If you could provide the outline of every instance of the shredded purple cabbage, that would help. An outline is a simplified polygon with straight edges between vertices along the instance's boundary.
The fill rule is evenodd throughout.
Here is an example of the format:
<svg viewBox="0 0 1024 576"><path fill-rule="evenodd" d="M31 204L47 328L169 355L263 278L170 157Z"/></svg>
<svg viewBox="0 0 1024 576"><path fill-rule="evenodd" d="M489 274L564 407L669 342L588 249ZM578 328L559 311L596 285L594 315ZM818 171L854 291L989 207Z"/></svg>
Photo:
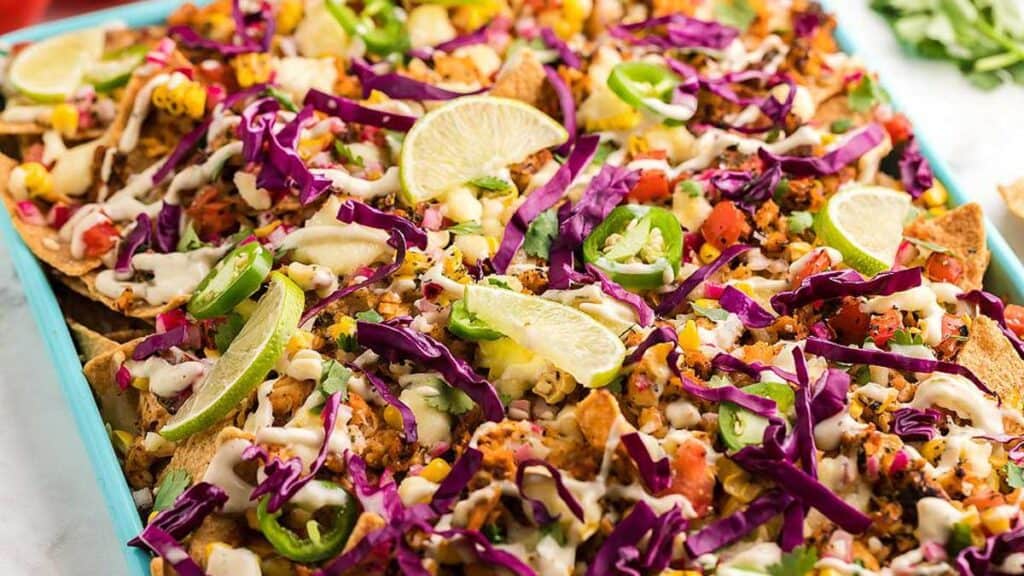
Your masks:
<svg viewBox="0 0 1024 576"><path fill-rule="evenodd" d="M557 493L572 513L580 522L584 522L584 512L582 507L564 483L561 472L553 465L541 459L531 458L520 461L517 468L515 479L521 497L532 505L535 520L542 525L553 521L557 518L551 515L543 502L526 496L524 489L525 472L528 467L543 467L548 471L554 481Z"/></svg>
<svg viewBox="0 0 1024 576"><path fill-rule="evenodd" d="M674 48L707 48L717 50L723 50L739 36L738 29L714 22L695 19L678 14L670 14L636 23L611 26L608 31L612 36L626 41L634 45L659 47L663 49Z"/></svg>
<svg viewBox="0 0 1024 576"><path fill-rule="evenodd" d="M178 242L180 237L180 230L182 215L183 214L181 206L164 201L157 216L154 238L155 248L162 253L168 253L176 251Z"/></svg>
<svg viewBox="0 0 1024 576"><path fill-rule="evenodd" d="M372 350L383 358L391 362L413 361L440 374L448 384L463 391L478 404L487 420L498 422L504 418L505 410L495 389L486 379L474 372L472 367L463 360L455 357L447 347L430 337L410 328L370 322L357 321L357 343Z"/></svg>
<svg viewBox="0 0 1024 576"><path fill-rule="evenodd" d="M815 422L812 416L812 411L810 399L811 389L806 362L803 352L799 347L793 347L792 351L797 379L798 388L796 389L794 408L796 419L793 433L796 441L796 449L802 469L813 478L817 478L817 463L815 442L813 432ZM803 525L803 516L801 515L799 524Z"/></svg>
<svg viewBox="0 0 1024 576"><path fill-rule="evenodd" d="M749 328L764 328L775 323L776 317L747 295L733 286L729 285L725 287L718 301L721 308L738 316L745 326Z"/></svg>
<svg viewBox="0 0 1024 576"><path fill-rule="evenodd" d="M824 176L836 173L845 166L858 159L881 143L886 136L885 130L879 125L873 123L849 137L839 146L820 157L783 156L774 154L763 147L757 152L766 165L779 164L784 172L799 177Z"/></svg>
<svg viewBox="0 0 1024 576"><path fill-rule="evenodd" d="M483 89L467 92L456 92L448 90L393 72L379 73L368 63L360 58L353 58L351 62L351 68L353 72L360 80L363 97L367 98L374 91L380 92L392 98L406 100L427 101L438 101L449 100L468 95L480 93Z"/></svg>
<svg viewBox="0 0 1024 576"><path fill-rule="evenodd" d="M148 336L135 347L132 354L133 360L140 361L160 352L168 350L173 347L181 346L187 342L189 337L190 328L186 323L172 328L162 333L156 333Z"/></svg>
<svg viewBox="0 0 1024 576"><path fill-rule="evenodd" d="M401 416L403 423L403 432L407 443L416 443L418 439L417 423L414 414L411 408L400 400L391 390L388 384L384 379L364 370L363 375L370 383L374 389L386 403L396 409Z"/></svg>
<svg viewBox="0 0 1024 576"><path fill-rule="evenodd" d="M131 260L134 254L140 250L144 251L149 244L152 233L152 223L150 217L144 213L140 213L137 218L135 226L126 237L119 244L116 262L114 269L117 274L129 274L132 270Z"/></svg>
<svg viewBox="0 0 1024 576"><path fill-rule="evenodd" d="M559 38L550 27L543 27L540 31L540 38L547 47L557 52L561 61L567 66L577 70L581 68L581 62L579 56L573 52L566 42Z"/></svg>
<svg viewBox="0 0 1024 576"><path fill-rule="evenodd" d="M1011 554L1024 552L1024 522L1020 522L1011 530L988 538L983 546L970 546L961 551L956 558L956 565L960 576L997 576L1002 574L1001 566Z"/></svg>
<svg viewBox="0 0 1024 576"><path fill-rule="evenodd" d="M367 227L388 231L392 229L399 230L408 243L422 250L426 249L428 240L426 232L411 221L395 214L379 210L367 204L353 200L346 200L339 208L337 215L338 220L345 223L350 223L354 222Z"/></svg>
<svg viewBox="0 0 1024 576"><path fill-rule="evenodd" d="M280 109L280 104L276 99L268 97L254 101L242 110L240 123L237 129L237 134L243 145L242 155L244 162L249 163L257 161L263 153L263 145L271 131Z"/></svg>
<svg viewBox="0 0 1024 576"><path fill-rule="evenodd" d="M942 413L932 408L920 409L909 407L904 407L894 411L891 426L892 432L906 441L929 441L938 434L936 427L943 419Z"/></svg>
<svg viewBox="0 0 1024 576"><path fill-rule="evenodd" d="M785 381L796 383L796 375L776 366L763 364L758 362L748 363L727 353L721 352L712 359L712 366L716 369L728 372L739 372L745 374L756 381L760 381L762 371L771 371Z"/></svg>
<svg viewBox="0 0 1024 576"><path fill-rule="evenodd" d="M507 224L498 250L491 262L497 272L504 273L523 241L530 224L538 215L552 207L561 199L578 174L587 166L597 149L599 137L595 135L587 135L579 139L563 165L556 171L551 180L531 193L517 210Z"/></svg>
<svg viewBox="0 0 1024 576"><path fill-rule="evenodd" d="M657 461L653 460L648 449L639 434L635 432L621 436L621 439L648 489L653 493L658 493L667 488L671 481L671 468L669 458L665 457Z"/></svg>
<svg viewBox="0 0 1024 576"><path fill-rule="evenodd" d="M597 278L600 283L602 291L615 299L628 305L633 308L637 315L639 324L644 327L649 326L654 322L655 316L654 312L642 297L627 290L623 287L613 281L599 269L593 266L588 264L587 271L592 275Z"/></svg>
<svg viewBox="0 0 1024 576"><path fill-rule="evenodd" d="M261 46L249 43L239 45L222 43L202 36L192 28L184 25L171 26L166 33L189 48L207 50L213 51L225 56L232 56L247 53L262 51Z"/></svg>
<svg viewBox="0 0 1024 576"><path fill-rule="evenodd" d="M712 262L700 268L688 277L673 291L666 295L657 309L659 315L665 316L672 312L698 285L739 255L751 249L749 245L737 244L727 248Z"/></svg>
<svg viewBox="0 0 1024 576"><path fill-rule="evenodd" d="M675 344L677 341L677 336L674 330L666 326L660 326L649 333L647 337L643 340L625 360L624 365L632 364L640 361L648 349L656 345L668 342Z"/></svg>
<svg viewBox="0 0 1024 576"><path fill-rule="evenodd" d="M813 394L810 401L810 407L813 421L817 423L836 415L846 407L848 393L851 382L850 375L845 371L829 368L818 380L814 387Z"/></svg>
<svg viewBox="0 0 1024 576"><path fill-rule="evenodd" d="M312 173L297 152L299 133L302 125L313 116L313 106L306 106L280 131L267 130L265 134L266 150L266 160L261 167L257 179L257 186L271 190L279 190L289 188L293 186L299 188L299 200L302 205L308 205L331 187L331 180Z"/></svg>
<svg viewBox="0 0 1024 576"><path fill-rule="evenodd" d="M180 139L174 149L161 166L152 176L152 181L155 186L160 184L175 170L177 166L198 144L205 136L212 121L211 118L207 118L186 135Z"/></svg>
<svg viewBox="0 0 1024 576"><path fill-rule="evenodd" d="M934 176L928 161L922 154L915 138L911 137L909 141L905 144L899 162L901 181L905 189L915 200L934 185Z"/></svg>
<svg viewBox="0 0 1024 576"><path fill-rule="evenodd" d="M431 507L439 514L443 514L449 511L451 507L457 500L479 469L482 462L483 456L480 451L472 447L468 447L462 455L455 463L448 474L440 484L431 499Z"/></svg>
<svg viewBox="0 0 1024 576"><path fill-rule="evenodd" d="M967 293L959 295L958 298L965 301L976 305L979 312L997 322L1002 332L1010 342L1020 356L1024 359L1024 342L1008 327L1005 316L1005 306L1002 300L990 293L980 290L973 290Z"/></svg>
<svg viewBox="0 0 1024 576"><path fill-rule="evenodd" d="M755 212L759 206L772 197L775 190L781 179L781 167L777 164L772 164L756 177L747 172L731 171L718 172L710 177L709 182L721 193L722 197L733 201L741 208L750 213Z"/></svg>
<svg viewBox="0 0 1024 576"><path fill-rule="evenodd" d="M771 298L771 306L780 314L790 314L800 307L817 301L850 296L854 297L879 295L885 296L904 291L921 285L922 281L921 267L894 271L883 271L867 281L858 273L851 269L823 272L809 276L794 290L781 292Z"/></svg>
<svg viewBox="0 0 1024 576"><path fill-rule="evenodd" d="M562 122L568 134L568 139L556 151L560 154L564 155L569 153L575 144L577 133L577 119L575 101L572 92L555 69L549 66L544 66L544 74L554 90L557 97L562 115Z"/></svg>
<svg viewBox="0 0 1024 576"><path fill-rule="evenodd" d="M793 501L792 497L783 492L773 491L763 494L753 501L744 509L709 524L692 534L688 535L684 545L689 555L693 558L716 551L740 540L776 516L783 513Z"/></svg>
<svg viewBox="0 0 1024 576"><path fill-rule="evenodd" d="M629 515L619 521L601 546L587 570L586 576L617 576L623 574L639 575L644 574L658 574L667 568L672 558L673 545L675 536L684 530L688 523L677 506L658 517L646 502L638 501ZM645 552L640 551L641 544L648 534Z"/></svg>
<svg viewBox="0 0 1024 576"><path fill-rule="evenodd" d="M172 536L155 525L151 524L142 530L137 539L148 548L167 562L179 576L206 576L201 568L190 556L185 548Z"/></svg>
<svg viewBox="0 0 1024 576"><path fill-rule="evenodd" d="M400 132L407 132L417 120L415 117L379 110L363 106L349 99L332 95L313 89L308 92L304 100L304 104L329 115L338 117L347 122L373 126Z"/></svg>
<svg viewBox="0 0 1024 576"><path fill-rule="evenodd" d="M221 508L228 501L228 496L224 490L217 486L204 482L199 482L189 488L176 498L171 507L161 511L150 520L147 527L154 527L168 534L175 539L180 540L196 529L208 515ZM129 541L128 545L135 547L146 547L145 543L138 537Z"/></svg>

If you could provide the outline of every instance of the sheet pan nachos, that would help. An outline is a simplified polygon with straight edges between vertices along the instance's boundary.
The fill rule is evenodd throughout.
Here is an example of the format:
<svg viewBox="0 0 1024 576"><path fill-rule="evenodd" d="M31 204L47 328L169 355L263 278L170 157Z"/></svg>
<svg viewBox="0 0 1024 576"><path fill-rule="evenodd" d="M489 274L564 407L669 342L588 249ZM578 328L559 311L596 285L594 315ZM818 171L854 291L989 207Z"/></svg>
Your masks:
<svg viewBox="0 0 1024 576"><path fill-rule="evenodd" d="M352 573L666 575L1024 574L1022 402L1024 310L982 290L988 254L978 205L949 209L904 117L891 109L875 78L833 43L833 20L815 4L796 1L593 0L394 3L284 0L183 6L161 28L89 30L11 49L4 64L2 196L25 243L48 265L146 527L130 545L151 550L153 575L267 576Z"/></svg>

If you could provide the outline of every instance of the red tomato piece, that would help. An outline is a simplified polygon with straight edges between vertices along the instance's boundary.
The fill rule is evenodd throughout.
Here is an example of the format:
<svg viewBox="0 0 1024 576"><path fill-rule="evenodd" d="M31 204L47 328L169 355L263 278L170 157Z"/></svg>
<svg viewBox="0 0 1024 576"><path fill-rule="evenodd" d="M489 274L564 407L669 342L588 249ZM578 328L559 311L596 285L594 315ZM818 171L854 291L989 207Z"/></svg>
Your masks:
<svg viewBox="0 0 1024 576"><path fill-rule="evenodd" d="M936 252L927 257L925 268L925 274L930 280L938 282L946 282L955 284L962 278L964 271L963 265L959 259L952 255L944 253Z"/></svg>
<svg viewBox="0 0 1024 576"><path fill-rule="evenodd" d="M731 201L722 201L715 205L712 211L701 227L701 231L706 241L720 250L724 249L738 242L740 238L750 233L751 229L747 222L745 213L741 210Z"/></svg>
<svg viewBox="0 0 1024 576"><path fill-rule="evenodd" d="M807 261L803 267L794 277L792 283L793 288L797 287L808 277L828 270L831 266L831 260L825 250L820 250Z"/></svg>
<svg viewBox="0 0 1024 576"><path fill-rule="evenodd" d="M1009 329L1019 337L1024 338L1024 306L1012 304L1005 307L1005 320Z"/></svg>
<svg viewBox="0 0 1024 576"><path fill-rule="evenodd" d="M712 501L715 484L715 477L706 459L706 449L704 444L697 440L687 438L676 450L672 465L672 481L667 491L685 496L691 503L698 517L704 515L709 511Z"/></svg>
<svg viewBox="0 0 1024 576"><path fill-rule="evenodd" d="M867 336L870 325L870 316L861 310L859 300L853 297L844 297L834 315L827 320L827 324L836 334L837 340L843 344L861 344Z"/></svg>
<svg viewBox="0 0 1024 576"><path fill-rule="evenodd" d="M906 116L901 113L894 113L891 118L883 123L883 125L894 145L897 145L909 139L912 135L913 131L910 123Z"/></svg>
<svg viewBox="0 0 1024 576"><path fill-rule="evenodd" d="M891 339L895 332L903 327L902 317L899 311L895 309L891 309L883 313L872 316L870 322L870 337L874 342L876 346L882 347Z"/></svg>
<svg viewBox="0 0 1024 576"><path fill-rule="evenodd" d="M646 170L641 172L639 179L636 185L630 190L628 198L639 202L649 202L669 197L671 193L668 180L664 172L657 170Z"/></svg>
<svg viewBox="0 0 1024 576"><path fill-rule="evenodd" d="M101 222L93 226L84 232L82 236L83 243L85 244L85 255L88 257L99 257L111 250L120 234L114 225L109 222Z"/></svg>

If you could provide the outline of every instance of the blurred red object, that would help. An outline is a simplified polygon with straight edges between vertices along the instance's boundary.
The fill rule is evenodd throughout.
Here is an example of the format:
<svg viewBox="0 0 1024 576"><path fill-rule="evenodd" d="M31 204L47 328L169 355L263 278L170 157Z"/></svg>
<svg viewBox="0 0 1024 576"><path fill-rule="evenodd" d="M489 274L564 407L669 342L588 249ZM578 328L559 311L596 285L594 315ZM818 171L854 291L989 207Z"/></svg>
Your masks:
<svg viewBox="0 0 1024 576"><path fill-rule="evenodd" d="M128 0L58 0L50 5L44 17L48 20L67 17L82 13L93 11L120 4L128 3ZM0 0L1 4L9 0Z"/></svg>
<svg viewBox="0 0 1024 576"><path fill-rule="evenodd" d="M0 0L0 33L4 33L33 24L41 20L49 5L51 0Z"/></svg>

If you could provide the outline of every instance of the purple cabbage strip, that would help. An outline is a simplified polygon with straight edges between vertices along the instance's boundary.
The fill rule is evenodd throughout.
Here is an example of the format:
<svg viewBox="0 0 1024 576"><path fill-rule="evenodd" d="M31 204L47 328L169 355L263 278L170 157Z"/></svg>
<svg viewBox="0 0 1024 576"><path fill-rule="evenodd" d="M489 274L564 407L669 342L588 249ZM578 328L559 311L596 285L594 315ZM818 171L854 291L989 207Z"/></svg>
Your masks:
<svg viewBox="0 0 1024 576"><path fill-rule="evenodd" d="M665 457L654 461L638 432L622 435L621 439L648 489L653 493L661 492L669 486L671 479L671 468L669 458Z"/></svg>
<svg viewBox="0 0 1024 576"><path fill-rule="evenodd" d="M900 177L905 190L915 199L920 196L934 184L934 176L928 161L922 154L915 138L911 137L904 147L899 162Z"/></svg>
<svg viewBox="0 0 1024 576"><path fill-rule="evenodd" d="M623 287L613 281L599 269L593 266L588 264L586 268L589 273L598 279L600 283L602 291L613 298L628 305L634 310L637 315L639 324L644 327L652 325L655 318L654 312L642 297L627 290Z"/></svg>
<svg viewBox="0 0 1024 576"><path fill-rule="evenodd" d="M580 522L584 522L584 512L582 507L564 483L561 472L553 465L543 460L535 458L521 460L518 464L515 479L521 497L532 505L535 520L541 524L547 524L556 519L548 511L543 502L526 496L524 489L525 472L528 467L543 467L548 471L554 481L557 493L572 513Z"/></svg>
<svg viewBox="0 0 1024 576"><path fill-rule="evenodd" d="M663 343L670 342L674 344L677 342L677 336L674 330L666 326L660 326L649 333L647 337L643 340L625 360L624 365L632 364L640 361L648 349L656 345Z"/></svg>
<svg viewBox="0 0 1024 576"><path fill-rule="evenodd" d="M793 14L793 25L795 35L802 38L811 38L825 22L825 16L822 12L810 10L808 11L800 12Z"/></svg>
<svg viewBox="0 0 1024 576"><path fill-rule="evenodd" d="M265 462L264 471L268 475L253 491L250 496L250 500L256 500L268 494L267 511L273 513L277 511L316 476L326 460L331 436L334 431L341 398L341 392L336 392L327 397L321 413L324 437L315 460L310 464L308 474L302 475L303 463L297 456L285 461L276 458L269 462Z"/></svg>
<svg viewBox="0 0 1024 576"><path fill-rule="evenodd" d="M885 130L878 124L873 123L849 137L839 146L820 157L783 156L774 154L764 148L760 148L758 152L759 156L766 165L779 164L784 172L799 177L824 176L834 174L845 166L858 159L883 141L886 136Z"/></svg>
<svg viewBox="0 0 1024 576"><path fill-rule="evenodd" d="M712 366L716 369L728 372L739 372L745 374L755 381L760 381L762 371L771 371L785 381L796 383L798 379L796 375L776 366L763 364L758 362L748 363L727 353L721 352L716 355L712 360Z"/></svg>
<svg viewBox="0 0 1024 576"><path fill-rule="evenodd" d="M793 500L789 495L783 492L774 491L763 494L748 505L745 509L706 525L695 533L688 535L684 545L691 559L720 549L740 540L776 516L783 513Z"/></svg>
<svg viewBox="0 0 1024 576"><path fill-rule="evenodd" d="M714 22L705 21L687 17L680 14L673 14L645 20L641 22L609 27L609 34L635 45L650 46L661 48L708 48L718 50L724 49L738 37L740 30ZM638 36L633 32L647 32L646 36ZM657 29L661 27L665 28L660 33Z"/></svg>
<svg viewBox="0 0 1024 576"><path fill-rule="evenodd" d="M657 574L662 572L671 561L674 537L685 529L687 522L678 507L673 508L661 516L657 516L647 503L638 500L631 512L618 523L598 550L591 565L587 569L586 576L617 576L621 574ZM650 532L645 553L641 553L639 548L644 537Z"/></svg>
<svg viewBox="0 0 1024 576"><path fill-rule="evenodd" d="M400 132L407 132L418 119L414 117L370 108L343 97L335 96L313 89L308 92L304 100L304 104L329 115L337 117L347 122L373 126Z"/></svg>
<svg viewBox="0 0 1024 576"><path fill-rule="evenodd" d="M302 205L309 205L332 186L330 180L312 173L297 152L299 132L303 123L313 116L313 107L305 106L289 123L276 134L270 129L266 135L266 160L261 167L257 180L257 186L271 190L280 190L294 186L299 189L299 200Z"/></svg>
<svg viewBox="0 0 1024 576"><path fill-rule="evenodd" d="M938 433L936 426L944 420L942 413L932 408L920 409L909 407L904 407L894 411L891 426L891 431L905 441L928 441L935 437Z"/></svg>
<svg viewBox="0 0 1024 576"><path fill-rule="evenodd" d="M300 325L306 323L309 319L314 317L324 310L328 305L361 289L383 280L395 272L404 262L406 251L406 244L404 236L398 230L389 230L390 237L388 244L396 249L396 255L393 262L378 267L371 275L361 282L340 288L309 307L303 314L300 321Z"/></svg>
<svg viewBox="0 0 1024 576"><path fill-rule="evenodd" d="M833 361L851 364L862 364L879 366L898 370L927 373L938 372L963 376L973 383L982 391L991 395L995 395L975 374L966 367L950 362L910 357L887 351L862 349L853 347L847 347L814 337L806 339L804 350L808 353L818 355Z"/></svg>
<svg viewBox="0 0 1024 576"><path fill-rule="evenodd" d="M171 26L166 33L180 42L190 48L208 50L217 52L222 55L229 56L261 51L261 46L247 43L240 45L222 43L202 36L190 27L183 25Z"/></svg>
<svg viewBox="0 0 1024 576"><path fill-rule="evenodd" d="M180 236L180 229L182 214L182 209L180 205L172 204L164 201L157 216L154 238L155 240L154 244L158 251L162 253L168 253L176 251L177 246Z"/></svg>
<svg viewBox="0 0 1024 576"><path fill-rule="evenodd" d="M731 313L736 314L747 328L764 328L773 324L777 318L749 296L733 286L727 285L719 299L719 304L721 308Z"/></svg>
<svg viewBox="0 0 1024 576"><path fill-rule="evenodd" d="M581 66L580 58L571 49L566 42L559 38L550 27L543 27L540 31L540 38L547 47L557 52L562 62L568 67L579 70Z"/></svg>
<svg viewBox="0 0 1024 576"><path fill-rule="evenodd" d="M802 469L813 478L817 478L817 468L816 449L813 431L815 422L812 416L812 410L810 401L811 389L804 352L796 345L792 351L798 383L794 404L796 419L794 430L796 445ZM803 519L801 515L801 526Z"/></svg>
<svg viewBox="0 0 1024 576"><path fill-rule="evenodd" d="M547 80L554 90L557 97L562 115L562 122L568 134L568 139L555 151L560 154L565 155L571 151L575 143L577 135L577 119L575 101L572 92L555 69L549 66L544 66L544 72Z"/></svg>
<svg viewBox="0 0 1024 576"><path fill-rule="evenodd" d="M958 298L965 301L976 305L979 312L997 322L1001 330L1017 352L1020 357L1024 358L1024 342L1008 327L1005 316L1005 306L1002 300L990 293L980 290L973 290L967 293L959 295Z"/></svg>
<svg viewBox="0 0 1024 576"><path fill-rule="evenodd" d="M999 568L1011 554L1024 552L1024 522L1018 522L1014 529L988 538L983 546L971 546L962 550L956 557L956 566L961 576L996 576L1004 573Z"/></svg>
<svg viewBox="0 0 1024 576"><path fill-rule="evenodd" d="M114 269L117 274L129 274L132 270L131 260L134 254L140 250L144 251L148 247L152 233L152 223L150 217L145 213L140 213L137 218L135 226L131 231L119 244L116 262Z"/></svg>
<svg viewBox="0 0 1024 576"><path fill-rule="evenodd" d="M250 163L258 160L263 151L263 145L270 133L277 118L277 114L280 109L280 104L276 99L268 97L254 101L248 106L244 108L241 114L241 120L237 129L237 134L243 145L242 157L244 162Z"/></svg>
<svg viewBox="0 0 1024 576"><path fill-rule="evenodd" d="M921 285L922 281L921 267L900 270L882 272L870 279L865 280L859 273L850 269L823 272L809 276L794 290L781 292L771 297L771 306L780 314L790 314L801 306L818 301L849 296L855 297L880 295L885 296L904 291Z"/></svg>
<svg viewBox="0 0 1024 576"><path fill-rule="evenodd" d="M458 499L461 493L467 486L480 467L483 457L480 451L472 447L468 447L452 467L449 473L440 484L433 496L430 505L433 510L439 514L447 513Z"/></svg>
<svg viewBox="0 0 1024 576"><path fill-rule="evenodd" d="M392 229L399 230L408 243L422 250L426 250L428 239L426 232L410 220L394 214L381 211L367 204L353 200L347 200L340 205L337 215L338 220L345 223L350 223L354 222L367 227L388 231Z"/></svg>
<svg viewBox="0 0 1024 576"><path fill-rule="evenodd" d="M417 423L413 412L410 407L401 401L390 389L388 383L384 379L364 370L363 375L371 384L374 389L388 405L392 406L400 413L403 423L403 430L406 443L415 443L418 439ZM350 368L359 369L350 365Z"/></svg>
<svg viewBox="0 0 1024 576"><path fill-rule="evenodd" d="M147 337L136 346L132 354L132 360L141 361L157 353L168 350L173 347L182 345L188 340L190 327L186 324L184 324L170 329L165 332L153 334Z"/></svg>
<svg viewBox="0 0 1024 576"><path fill-rule="evenodd" d="M360 79L363 97L366 98L375 90L395 99L423 101L439 101L448 100L479 93L486 89L481 89L468 92L456 92L444 89L394 72L384 73L379 73L367 62L359 58L353 58L351 64L352 71Z"/></svg>
<svg viewBox="0 0 1024 576"><path fill-rule="evenodd" d="M167 533L175 539L180 540L196 529L208 515L221 508L228 501L228 496L224 490L217 486L204 482L199 482L189 488L176 498L172 506L160 512L148 522L147 527L155 527ZM137 536L128 542L128 546L139 547L145 547L144 542Z"/></svg>
<svg viewBox="0 0 1024 576"><path fill-rule="evenodd" d="M711 176L709 183L720 192L724 198L735 201L739 207L750 213L755 212L759 206L772 197L775 190L781 179L781 167L777 164L772 164L756 177L746 172L730 171L719 172Z"/></svg>
<svg viewBox="0 0 1024 576"><path fill-rule="evenodd" d="M498 250L492 260L493 267L499 273L504 273L523 241L530 224L538 215L555 205L563 196L576 177L589 163L597 149L599 137L594 134L579 138L565 162L547 183L533 191L520 206L507 224Z"/></svg>
<svg viewBox="0 0 1024 576"><path fill-rule="evenodd" d="M823 373L815 385L810 402L810 408L813 421L817 423L836 415L846 407L848 393L851 382L850 376L846 371L830 368Z"/></svg>
<svg viewBox="0 0 1024 576"><path fill-rule="evenodd" d="M180 139L174 149L161 166L152 176L152 181L155 186L161 184L175 169L188 153L192 151L206 134L212 121L212 118L206 118L190 132Z"/></svg>
<svg viewBox="0 0 1024 576"><path fill-rule="evenodd" d="M410 328L370 322L357 321L357 341L360 345L370 349L389 362L398 362L412 361L428 369L440 373L447 384L464 392L479 405L485 417L490 421L499 422L504 418L505 410L495 389L486 379L476 373L469 364L453 355L450 350L441 343L428 336Z"/></svg>
<svg viewBox="0 0 1024 576"><path fill-rule="evenodd" d="M169 563L178 576L205 576L203 571L200 567L190 556L185 548L172 536L155 525L151 524L142 530L137 539L149 549Z"/></svg>
<svg viewBox="0 0 1024 576"><path fill-rule="evenodd" d="M432 532L446 539L463 538L471 543L481 566L504 568L517 576L536 576L536 572L527 564L511 553L493 546L489 540L479 531L457 528L452 528L448 530Z"/></svg>
<svg viewBox="0 0 1024 576"><path fill-rule="evenodd" d="M667 294L657 309L659 315L665 316L672 312L698 285L739 255L752 248L750 245L736 244L722 251L719 257L712 262L700 268L688 277L672 292Z"/></svg>

